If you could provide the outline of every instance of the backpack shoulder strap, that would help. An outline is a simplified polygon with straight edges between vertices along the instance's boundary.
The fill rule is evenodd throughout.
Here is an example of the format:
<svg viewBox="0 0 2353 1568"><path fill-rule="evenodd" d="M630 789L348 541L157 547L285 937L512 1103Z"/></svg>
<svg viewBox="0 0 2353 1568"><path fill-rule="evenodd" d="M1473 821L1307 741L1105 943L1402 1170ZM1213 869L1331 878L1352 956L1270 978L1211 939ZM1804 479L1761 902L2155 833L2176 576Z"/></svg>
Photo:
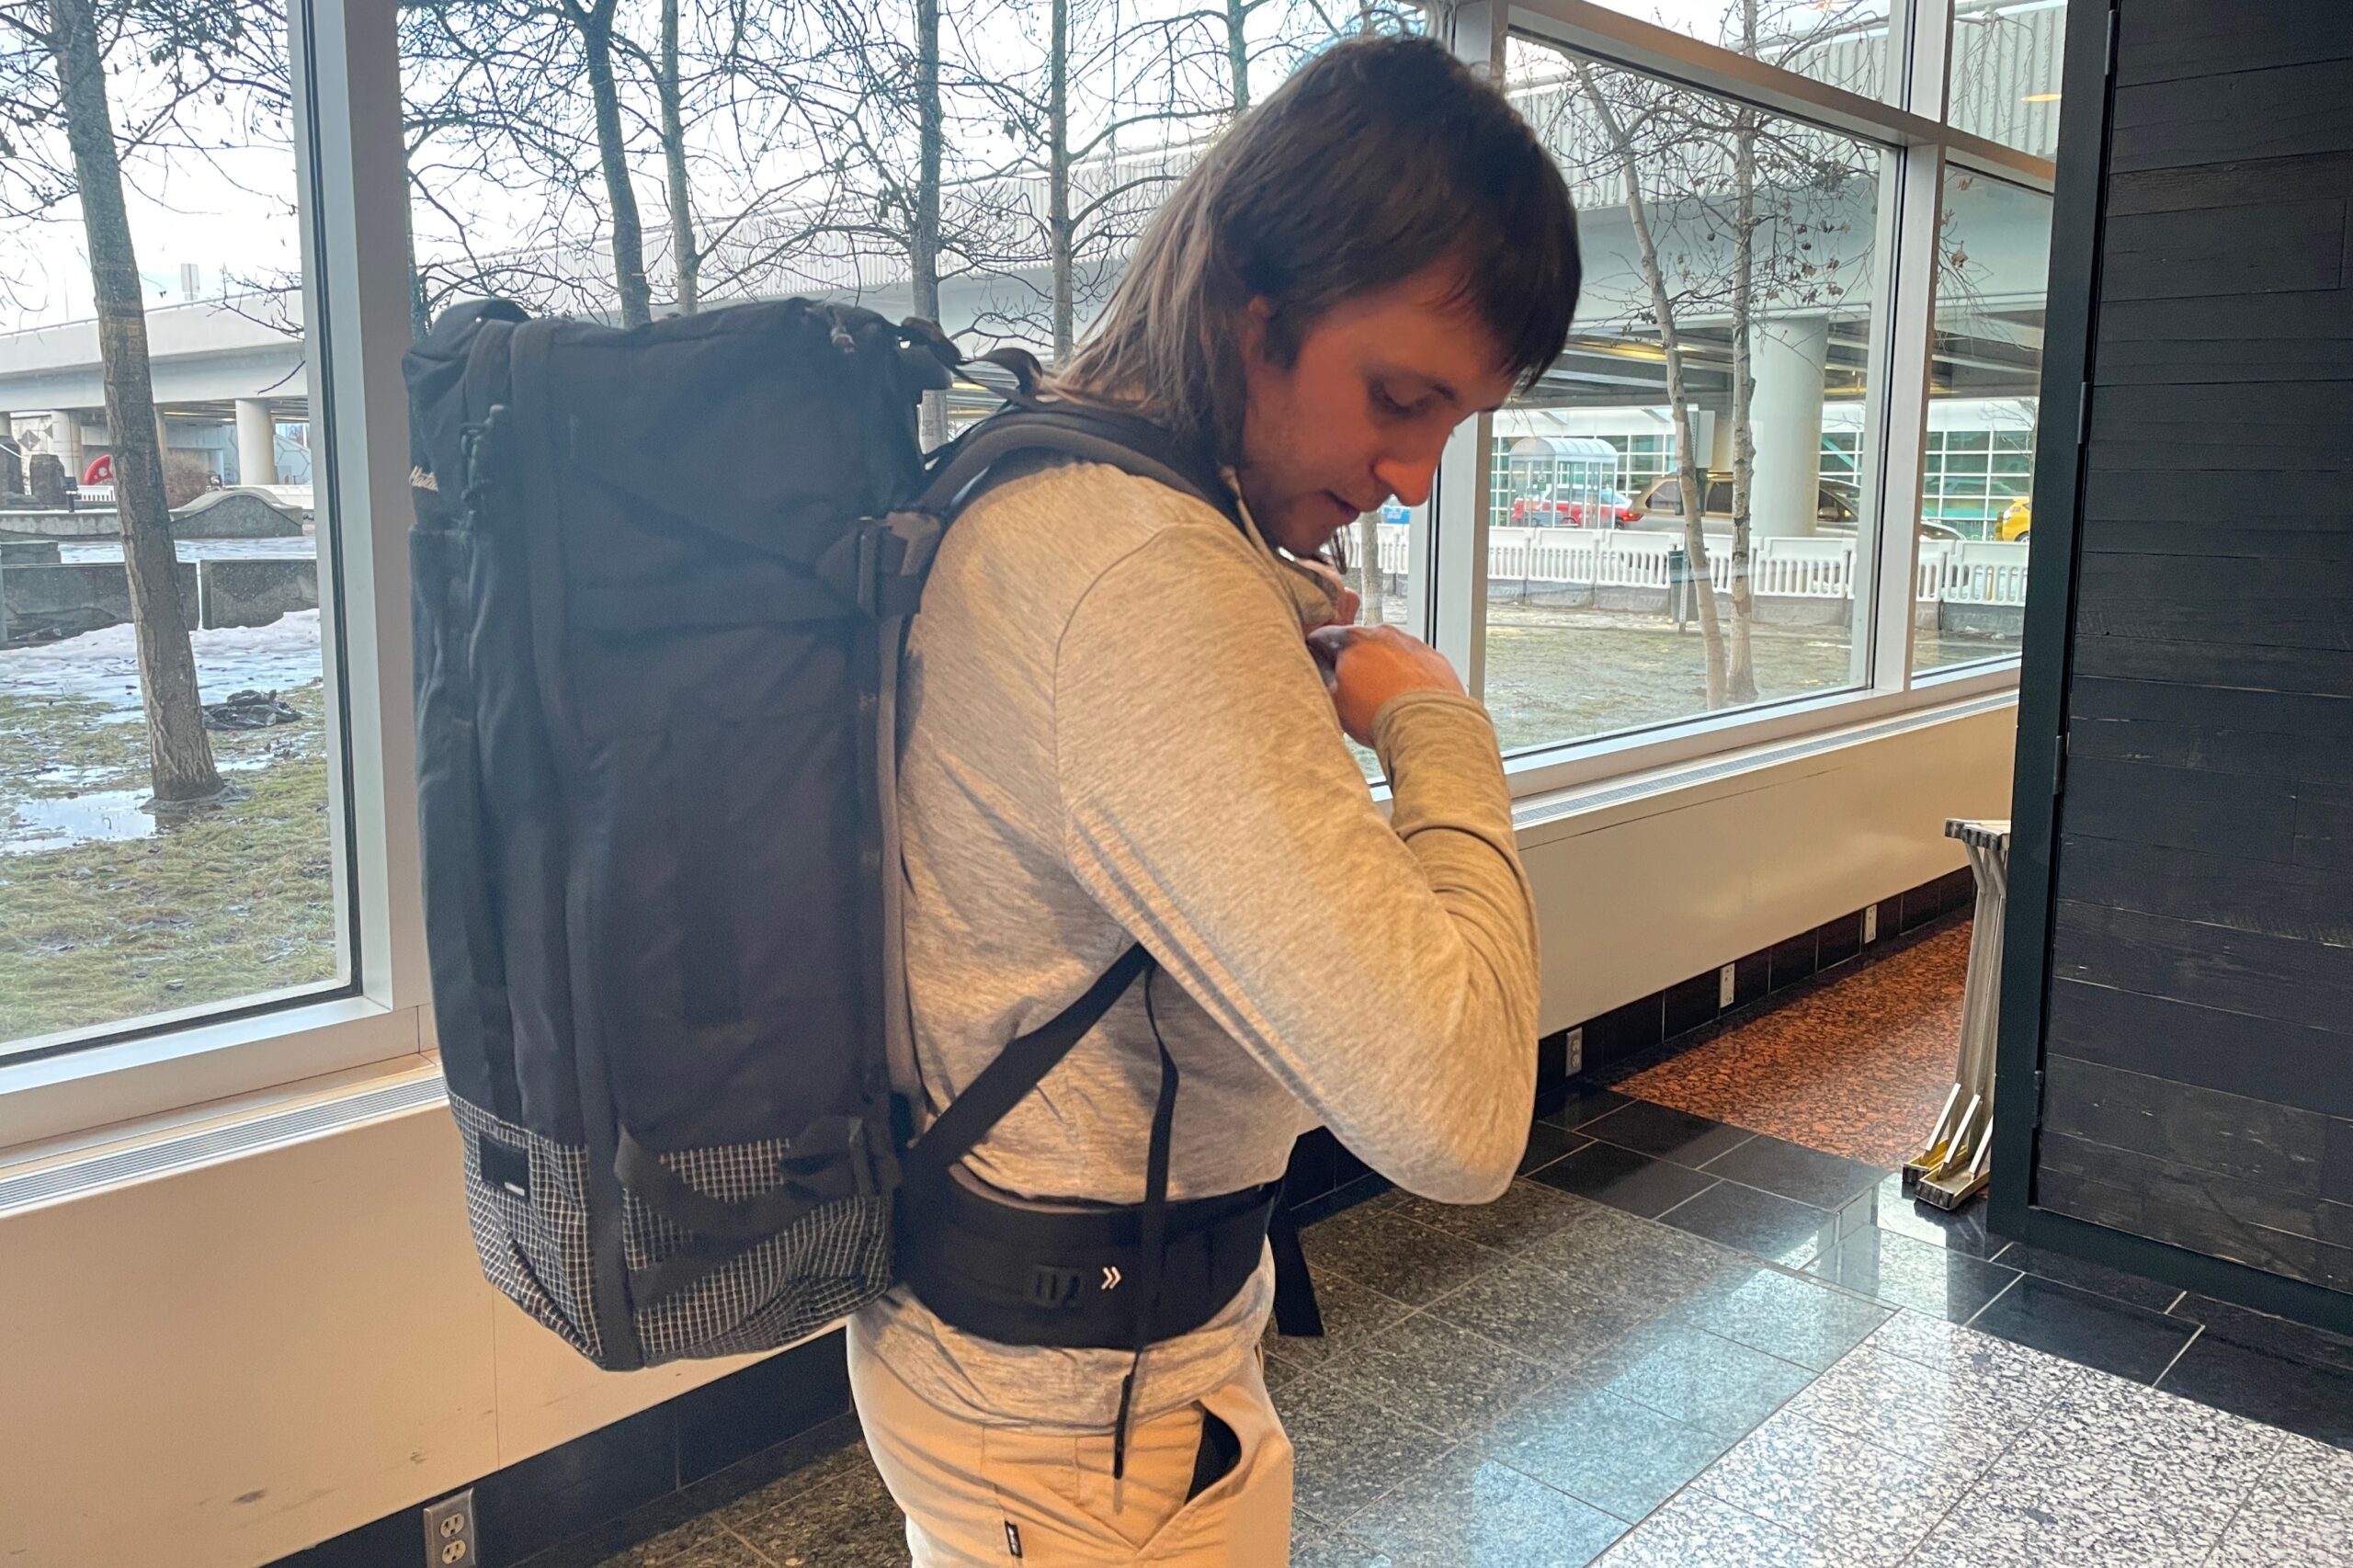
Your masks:
<svg viewBox="0 0 2353 1568"><path fill-rule="evenodd" d="M951 514L998 463L1019 453L1043 450L1111 466L1200 499L1238 523L1234 499L1213 462L1151 422L1137 415L1075 403L1052 403L1006 409L982 421L957 439L936 460L915 509L938 516Z"/></svg>
<svg viewBox="0 0 2353 1568"><path fill-rule="evenodd" d="M943 1172L961 1159L1023 1097L1040 1083L1154 960L1140 942L1132 946L1077 999L1049 1023L1009 1042L952 1102L908 1150L908 1160L933 1172Z"/></svg>

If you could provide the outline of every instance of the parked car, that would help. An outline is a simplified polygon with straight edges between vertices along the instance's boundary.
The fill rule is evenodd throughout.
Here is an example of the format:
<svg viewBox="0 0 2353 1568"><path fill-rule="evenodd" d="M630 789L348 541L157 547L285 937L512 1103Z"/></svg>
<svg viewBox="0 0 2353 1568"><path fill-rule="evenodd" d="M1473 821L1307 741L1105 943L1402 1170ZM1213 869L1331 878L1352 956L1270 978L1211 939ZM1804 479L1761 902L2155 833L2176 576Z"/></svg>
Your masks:
<svg viewBox="0 0 2353 1568"><path fill-rule="evenodd" d="M1513 526L1561 527L1587 527L1583 502L1519 498L1514 501L1510 518ZM1601 492L1603 516L1608 527L1627 527L1641 520L1643 514L1624 493L1613 489Z"/></svg>
<svg viewBox="0 0 2353 1568"><path fill-rule="evenodd" d="M1858 509L1852 498L1826 481L1819 485L1816 532L1835 535L1855 533L1858 524ZM1636 503L1643 512L1660 515L1657 526L1665 527L1681 518L1683 507L1679 475L1670 474L1654 482ZM1702 527L1712 532L1729 531L1732 514L1732 476L1720 472L1710 473ZM1945 523L1923 518L1918 528L1924 538L1958 541L1965 536Z"/></svg>
<svg viewBox="0 0 2353 1568"><path fill-rule="evenodd" d="M1997 540L2006 542L2026 542L2029 538L2031 520L2030 499L2021 497L2014 501L2005 509L1996 525L1995 536Z"/></svg>

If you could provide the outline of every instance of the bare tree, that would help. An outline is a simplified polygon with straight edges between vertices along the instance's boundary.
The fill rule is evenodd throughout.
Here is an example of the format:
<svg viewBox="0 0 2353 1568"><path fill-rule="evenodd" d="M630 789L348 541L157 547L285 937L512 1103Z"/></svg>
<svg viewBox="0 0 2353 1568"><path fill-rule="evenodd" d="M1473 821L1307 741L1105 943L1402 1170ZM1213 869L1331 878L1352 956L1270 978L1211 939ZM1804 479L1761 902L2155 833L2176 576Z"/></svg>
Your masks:
<svg viewBox="0 0 2353 1568"><path fill-rule="evenodd" d="M1745 105L1571 59L1572 93L1542 95L1541 124L1572 168L1607 169L1625 201L1642 291L1627 326L1658 335L1675 430L1685 553L1706 654L1706 699L1710 708L1757 700L1752 632L1756 614L1753 591L1756 372L1757 339L1797 312L1828 312L1863 269L1841 261L1855 226L1851 206L1871 184L1865 153L1848 138L1769 117ZM1726 46L1779 63L1821 60L1827 45L1852 35L1866 7L1858 0L1826 9L1791 7L1788 0L1732 0L1725 30ZM1728 382L1719 416L1730 422L1730 539L1712 541L1704 526L1711 482L1692 430L1702 367ZM1713 585L1717 554L1726 558L1729 617L1721 614Z"/></svg>
<svg viewBox="0 0 2353 1568"><path fill-rule="evenodd" d="M8 0L0 6L0 210L19 222L54 218L61 204L75 199L91 269L121 533L155 801L168 805L213 798L222 785L206 733L172 534L136 248L125 193L125 163L200 157L205 142L189 125L191 108L269 114L283 108L282 14L258 0L222 5L196 0Z"/></svg>

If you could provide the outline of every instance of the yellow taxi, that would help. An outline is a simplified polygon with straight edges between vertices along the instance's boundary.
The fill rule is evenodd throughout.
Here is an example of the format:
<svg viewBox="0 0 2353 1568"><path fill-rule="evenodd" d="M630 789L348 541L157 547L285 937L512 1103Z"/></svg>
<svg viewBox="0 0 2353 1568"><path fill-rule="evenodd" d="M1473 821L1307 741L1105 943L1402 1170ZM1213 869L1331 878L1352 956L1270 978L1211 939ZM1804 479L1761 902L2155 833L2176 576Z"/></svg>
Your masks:
<svg viewBox="0 0 2353 1568"><path fill-rule="evenodd" d="M2030 532L2031 516L2030 500L2021 496L2010 504L2002 514L1997 523L1995 537L2004 542L2027 540Z"/></svg>

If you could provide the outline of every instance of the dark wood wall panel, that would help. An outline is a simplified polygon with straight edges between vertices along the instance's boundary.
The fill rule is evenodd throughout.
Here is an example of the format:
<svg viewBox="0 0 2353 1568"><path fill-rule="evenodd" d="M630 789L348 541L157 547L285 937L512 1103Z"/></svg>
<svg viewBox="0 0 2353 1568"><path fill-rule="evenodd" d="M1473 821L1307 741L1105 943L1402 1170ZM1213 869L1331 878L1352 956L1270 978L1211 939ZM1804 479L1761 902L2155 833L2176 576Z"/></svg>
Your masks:
<svg viewBox="0 0 2353 1568"><path fill-rule="evenodd" d="M2078 513L2064 715L2066 745L2050 874L2047 976L2033 1202L2043 1209L2332 1290L2353 1292L2353 2L2120 0Z"/></svg>
<svg viewBox="0 0 2353 1568"><path fill-rule="evenodd" d="M2184 78L2207 77L2220 72L2245 72L2331 60L2353 59L2353 9L2339 0L2308 0L2264 7L2286 15L2290 25L2279 27L2247 26L2237 0L2142 0L2133 6L2134 46L2119 57L2118 80L2120 85L2140 85Z"/></svg>
<svg viewBox="0 0 2353 1568"><path fill-rule="evenodd" d="M2342 58L2263 69L2180 77L2147 85L2120 86L2115 96L2111 122L2111 172L2122 173L2219 163L2338 153L2353 151L2353 119L2345 110L2353 98L2353 60ZM2126 0L2120 37L2120 62L2136 48L2138 5ZM2278 8L2259 0L2221 7L2252 13ZM2294 47L2292 38L2280 36L2282 47Z"/></svg>

